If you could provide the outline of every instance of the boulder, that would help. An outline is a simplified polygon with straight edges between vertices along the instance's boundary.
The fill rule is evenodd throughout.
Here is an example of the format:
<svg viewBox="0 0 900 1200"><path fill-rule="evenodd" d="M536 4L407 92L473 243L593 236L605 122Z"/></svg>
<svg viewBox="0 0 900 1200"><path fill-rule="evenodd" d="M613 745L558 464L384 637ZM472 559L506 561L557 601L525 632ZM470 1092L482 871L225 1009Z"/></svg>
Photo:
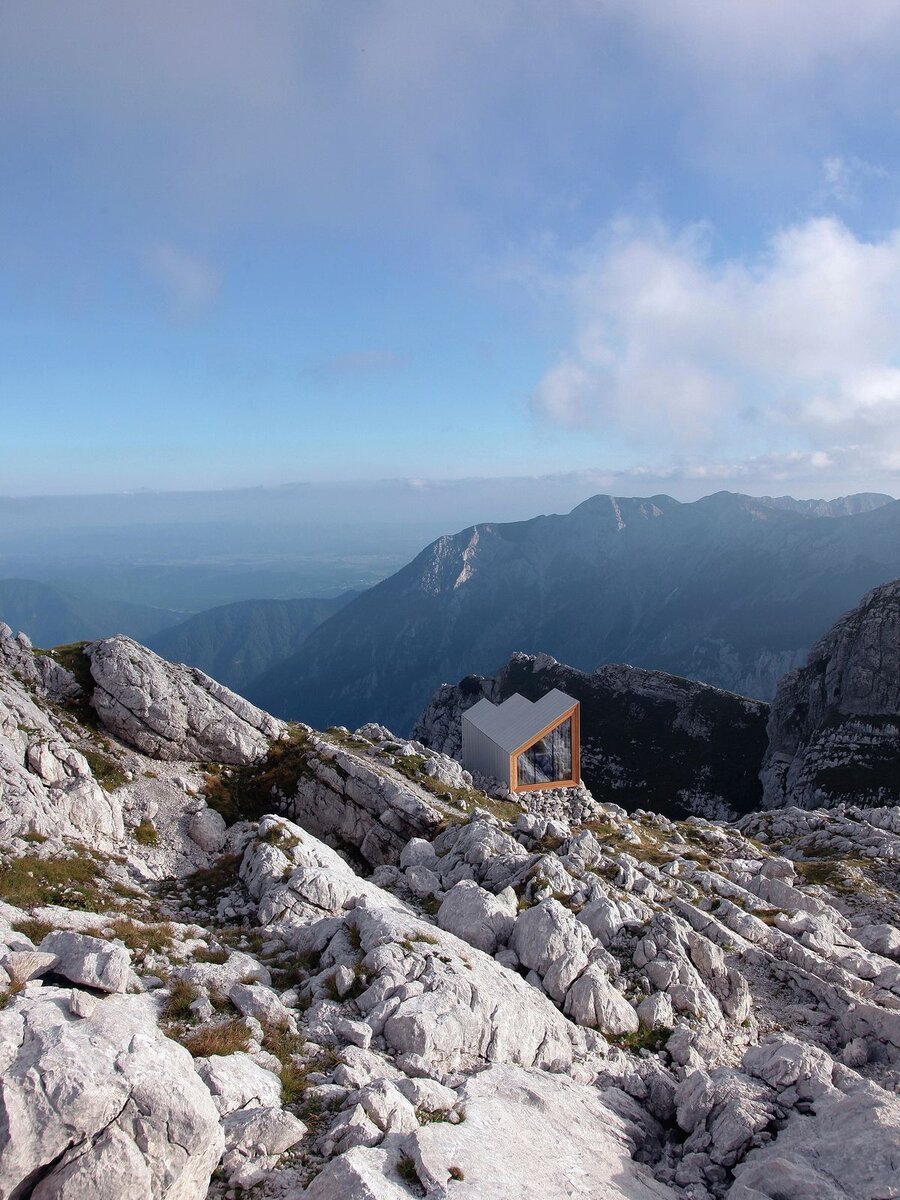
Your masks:
<svg viewBox="0 0 900 1200"><path fill-rule="evenodd" d="M278 1076L258 1065L249 1054L239 1051L228 1055L217 1055L197 1059L195 1065L197 1073L208 1089L216 1109L223 1117L240 1110L273 1107L279 1107L281 1098L281 1084Z"/></svg>
<svg viewBox="0 0 900 1200"><path fill-rule="evenodd" d="M107 992L125 992L132 976L130 951L123 946L73 931L55 931L46 935L40 945L40 952L56 956L55 973L74 983Z"/></svg>
<svg viewBox="0 0 900 1200"><path fill-rule="evenodd" d="M511 890L496 897L473 881L464 880L458 883L447 893L438 910L437 920L440 927L452 933L489 954L494 954L498 947L508 941L516 919L517 905L515 894Z"/></svg>
<svg viewBox="0 0 900 1200"><path fill-rule="evenodd" d="M84 1020L70 1015L67 991L48 987L17 997L0 1015L0 1195L57 1200L89 1196L99 1200L202 1200L224 1145L217 1112L185 1049L163 1036L156 1026L154 1007L147 997L109 996Z"/></svg>
<svg viewBox="0 0 900 1200"><path fill-rule="evenodd" d="M603 969L597 964L591 964L571 986L565 997L564 1011L577 1023L609 1035L618 1035L638 1031L639 1019L635 1010L623 995L612 985Z"/></svg>

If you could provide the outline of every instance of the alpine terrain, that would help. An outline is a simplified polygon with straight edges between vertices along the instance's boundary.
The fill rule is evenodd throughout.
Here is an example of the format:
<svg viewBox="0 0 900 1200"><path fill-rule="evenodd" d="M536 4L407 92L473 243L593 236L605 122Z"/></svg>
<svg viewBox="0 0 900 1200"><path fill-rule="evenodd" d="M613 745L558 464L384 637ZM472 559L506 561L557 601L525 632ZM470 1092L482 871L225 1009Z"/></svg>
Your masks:
<svg viewBox="0 0 900 1200"><path fill-rule="evenodd" d="M459 713L471 697L566 682L594 715L589 760L598 795L584 786L512 796L493 781L473 778L452 755L373 723L324 731L271 716L194 667L171 664L124 635L45 652L0 624L0 1196L12 1200L224 1200L246 1194L261 1200L555 1200L574 1196L601 1200L882 1200L896 1194L900 1143L900 820L897 667L897 583L877 589L830 631L779 688L763 738L764 705L658 673L617 666L586 676L549 659L516 655L497 676L442 689L420 721L419 734L452 751ZM767 807L755 811L752 762L759 757ZM691 806L743 813L720 821L686 812ZM845 518L799 517L831 529Z"/></svg>
<svg viewBox="0 0 900 1200"><path fill-rule="evenodd" d="M546 653L585 672L605 663L623 663L682 676L755 698L770 699L781 674L804 661L810 645L868 589L900 575L900 503L882 495L859 495L831 501L754 498L724 492L685 504L663 495L644 500L594 496L568 513L507 524L481 524L435 541L399 572L365 592L315 630L296 654L264 674L247 689L252 700L271 711L322 725L379 720L407 732L438 685L473 673L492 674L515 652Z"/></svg>

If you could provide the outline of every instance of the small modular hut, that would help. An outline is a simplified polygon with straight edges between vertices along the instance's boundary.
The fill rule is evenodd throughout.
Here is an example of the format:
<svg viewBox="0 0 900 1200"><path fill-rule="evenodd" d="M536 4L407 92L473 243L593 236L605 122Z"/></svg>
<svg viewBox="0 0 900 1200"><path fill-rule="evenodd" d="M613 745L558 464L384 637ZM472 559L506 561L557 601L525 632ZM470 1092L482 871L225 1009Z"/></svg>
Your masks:
<svg viewBox="0 0 900 1200"><path fill-rule="evenodd" d="M553 689L534 703L516 692L498 706L484 698L462 715L462 762L467 769L506 782L512 792L571 786L580 782L580 707L578 702L560 690Z"/></svg>

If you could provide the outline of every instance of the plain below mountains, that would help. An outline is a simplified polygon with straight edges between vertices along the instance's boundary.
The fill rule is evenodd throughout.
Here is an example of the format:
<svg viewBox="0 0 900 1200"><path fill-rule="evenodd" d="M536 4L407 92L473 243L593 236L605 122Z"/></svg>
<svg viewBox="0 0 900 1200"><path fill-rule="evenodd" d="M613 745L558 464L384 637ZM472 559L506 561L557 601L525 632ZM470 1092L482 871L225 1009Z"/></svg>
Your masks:
<svg viewBox="0 0 900 1200"><path fill-rule="evenodd" d="M396 574L366 591L313 631L295 654L266 672L248 688L249 697L267 710L322 726L342 724L352 727L373 718L406 733L440 683L475 673L489 675L514 652L546 653L585 672L615 661L694 679L751 697L770 699L780 676L805 660L809 647L870 588L900 575L900 503L884 495L866 494L828 501L758 498L723 492L687 504L663 495L645 499L594 496L565 515L540 516L525 522L480 524L435 541Z"/></svg>

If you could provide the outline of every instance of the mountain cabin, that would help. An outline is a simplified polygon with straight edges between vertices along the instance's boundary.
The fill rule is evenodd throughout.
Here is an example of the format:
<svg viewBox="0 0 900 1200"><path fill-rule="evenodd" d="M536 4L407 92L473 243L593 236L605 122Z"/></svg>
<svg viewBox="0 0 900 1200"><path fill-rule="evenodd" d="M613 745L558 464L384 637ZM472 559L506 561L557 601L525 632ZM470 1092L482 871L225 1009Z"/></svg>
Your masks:
<svg viewBox="0 0 900 1200"><path fill-rule="evenodd" d="M554 689L533 703L517 692L497 706L484 697L462 715L462 761L465 769L504 781L513 792L573 786L580 781L580 703L558 689Z"/></svg>

